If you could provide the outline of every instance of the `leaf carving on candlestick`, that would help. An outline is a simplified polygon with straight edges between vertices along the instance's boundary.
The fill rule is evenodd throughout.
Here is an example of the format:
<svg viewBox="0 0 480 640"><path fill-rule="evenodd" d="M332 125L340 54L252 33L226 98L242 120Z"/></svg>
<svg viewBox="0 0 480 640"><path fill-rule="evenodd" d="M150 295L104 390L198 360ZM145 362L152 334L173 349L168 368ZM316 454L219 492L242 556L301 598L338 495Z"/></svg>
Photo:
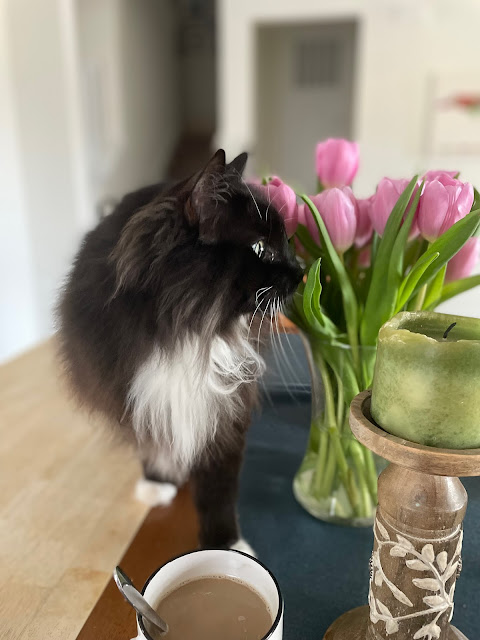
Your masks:
<svg viewBox="0 0 480 640"><path fill-rule="evenodd" d="M390 538L387 530L383 524L377 519L376 522L377 527L380 533L385 540L390 540Z"/></svg>
<svg viewBox="0 0 480 640"><path fill-rule="evenodd" d="M413 604L407 596L397 587L392 583L388 585L392 593L397 600L402 603L410 607L413 607Z"/></svg>
<svg viewBox="0 0 480 640"><path fill-rule="evenodd" d="M408 551L411 551L415 552L415 549L412 543L400 534L397 534L397 538L399 545Z"/></svg>
<svg viewBox="0 0 480 640"><path fill-rule="evenodd" d="M393 547L392 547L390 551L390 556L395 557L405 557L409 551L403 547L397 545Z"/></svg>
<svg viewBox="0 0 480 640"><path fill-rule="evenodd" d="M439 568L442 573L444 572L447 566L447 564L448 556L446 551L442 551L437 555L436 560L437 564Z"/></svg>
<svg viewBox="0 0 480 640"><path fill-rule="evenodd" d="M438 623L440 616L445 615L451 620L453 613L453 598L455 587L455 580L447 592L446 583L457 573L461 558L460 554L463 534L459 526L459 538L454 553L448 561L448 552L444 550L435 551L439 541L426 542L418 551L410 540L400 534L396 534L396 542L383 524L379 523L377 518L374 534L377 545L372 557L372 572L369 595L370 617L373 624L384 623L387 636L400 630L402 621L417 619L421 625L419 617L434 614L434 618L415 633L412 640L436 640L440 637L441 629ZM387 588L396 600L409 607L414 607L409 598L387 576L382 565L382 556L386 551L391 557L404 558L404 566L415 572L425 572L429 577L413 577L411 582L418 588L432 593L421 598L426 608L423 610L403 611L394 605L396 616L392 614L386 605L377 598L376 587ZM398 564L398 570L402 570L402 560Z"/></svg>
<svg viewBox="0 0 480 640"><path fill-rule="evenodd" d="M442 596L438 595L433 595L435 596L426 596L423 598L423 602L432 608L444 605L445 604L445 600Z"/></svg>
<svg viewBox="0 0 480 640"><path fill-rule="evenodd" d="M455 582L451 585L448 596L450 601L453 602L454 592L455 592L456 582Z"/></svg>
<svg viewBox="0 0 480 640"><path fill-rule="evenodd" d="M389 609L377 598L376 601L377 605L379 609L382 614L391 618L393 616L392 615Z"/></svg>
<svg viewBox="0 0 480 640"><path fill-rule="evenodd" d="M394 619L393 618L386 621L386 631L387 635L398 632L399 631L399 627L398 622Z"/></svg>
<svg viewBox="0 0 480 640"><path fill-rule="evenodd" d="M435 559L435 555L432 544L426 544L422 549L421 554L424 559L428 562L433 563Z"/></svg>
<svg viewBox="0 0 480 640"><path fill-rule="evenodd" d="M417 559L410 559L405 561L408 568L418 571L428 571L430 570L428 566L424 564L421 560Z"/></svg>
<svg viewBox="0 0 480 640"><path fill-rule="evenodd" d="M453 555L453 559L454 557L461 554L463 539L463 529L461 532L458 540L456 549Z"/></svg>
<svg viewBox="0 0 480 640"><path fill-rule="evenodd" d="M439 591L439 586L438 582L436 578L413 578L412 580L413 584L419 588L426 590L435 591Z"/></svg>
<svg viewBox="0 0 480 640"><path fill-rule="evenodd" d="M458 562L459 561L455 562L449 566L447 568L445 572L442 576L443 582L446 583L451 576L454 575L457 569L458 566Z"/></svg>
<svg viewBox="0 0 480 640"><path fill-rule="evenodd" d="M427 640L432 640L440 638L441 628L437 625L435 621L432 622L424 626L417 631L413 637L413 640L419 640L424 638Z"/></svg>

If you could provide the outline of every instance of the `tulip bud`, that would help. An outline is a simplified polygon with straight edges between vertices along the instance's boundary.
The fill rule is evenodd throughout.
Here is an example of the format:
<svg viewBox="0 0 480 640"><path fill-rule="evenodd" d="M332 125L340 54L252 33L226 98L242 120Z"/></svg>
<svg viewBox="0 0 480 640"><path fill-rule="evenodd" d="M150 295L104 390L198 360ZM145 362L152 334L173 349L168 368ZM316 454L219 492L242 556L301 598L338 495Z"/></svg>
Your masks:
<svg viewBox="0 0 480 640"><path fill-rule="evenodd" d="M434 241L459 220L466 216L470 212L474 198L474 192L471 184L448 178L448 181L436 179L425 184L424 191L420 199L418 215L418 227L423 236L430 242Z"/></svg>
<svg viewBox="0 0 480 640"><path fill-rule="evenodd" d="M317 195L311 198L318 210L324 222L333 245L339 253L345 252L354 242L357 224L356 202L351 190L348 186L341 188L334 188L328 189Z"/></svg>
<svg viewBox="0 0 480 640"><path fill-rule="evenodd" d="M359 151L358 144L344 139L340 139L330 138L323 142L318 143L316 147L316 172L319 179L324 187L335 187L350 186L357 172L359 163Z"/></svg>
<svg viewBox="0 0 480 640"><path fill-rule="evenodd" d="M460 250L448 262L445 279L447 282L464 278L470 276L479 259L480 251L480 238L470 238Z"/></svg>
<svg viewBox="0 0 480 640"><path fill-rule="evenodd" d="M373 228L370 212L373 200L373 196L370 197L365 199L356 199L357 206L356 210L357 214L357 225L356 232L355 245L358 249L362 247L371 239Z"/></svg>
<svg viewBox="0 0 480 640"><path fill-rule="evenodd" d="M378 184L376 192L372 198L370 209L370 215L375 231L381 236L383 235L388 219L399 198L409 183L408 179L391 179L384 176ZM410 239L418 235L418 229L415 216L409 234ZM407 206L406 213L414 195L413 193L411 199Z"/></svg>
<svg viewBox="0 0 480 640"><path fill-rule="evenodd" d="M267 199L269 204L275 207L275 208L283 219L288 237L293 236L298 225L296 195L292 188L287 185L278 177L274 176L267 185L263 187Z"/></svg>

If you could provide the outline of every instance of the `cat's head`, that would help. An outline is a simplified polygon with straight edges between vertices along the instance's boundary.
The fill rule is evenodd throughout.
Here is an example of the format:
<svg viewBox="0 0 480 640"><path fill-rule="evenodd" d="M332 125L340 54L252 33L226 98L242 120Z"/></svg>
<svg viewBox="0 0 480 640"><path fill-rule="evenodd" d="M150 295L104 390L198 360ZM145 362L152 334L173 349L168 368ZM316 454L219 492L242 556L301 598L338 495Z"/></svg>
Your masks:
<svg viewBox="0 0 480 640"><path fill-rule="evenodd" d="M182 327L191 327L213 317L215 326L227 326L232 318L257 311L265 315L275 311L277 301L282 302L294 292L303 275L288 242L283 220L273 205L266 200L263 189L247 184L242 177L248 154L241 154L227 165L224 150L219 150L201 171L190 178L165 190L152 202L136 212L125 226L112 256L116 269L117 289L147 292L156 302L159 314L172 320L175 332Z"/></svg>
<svg viewBox="0 0 480 640"><path fill-rule="evenodd" d="M253 311L258 307L264 311L270 301L283 301L294 292L304 274L288 242L283 220L274 206L266 197L266 191L246 182L242 176L247 160L247 154L243 153L226 165L224 150L218 150L200 174L194 177L190 182L191 191L185 203L185 215L191 228L196 231L200 243L214 254L223 255L227 252L229 264L234 275L236 291L241 293L244 311Z"/></svg>

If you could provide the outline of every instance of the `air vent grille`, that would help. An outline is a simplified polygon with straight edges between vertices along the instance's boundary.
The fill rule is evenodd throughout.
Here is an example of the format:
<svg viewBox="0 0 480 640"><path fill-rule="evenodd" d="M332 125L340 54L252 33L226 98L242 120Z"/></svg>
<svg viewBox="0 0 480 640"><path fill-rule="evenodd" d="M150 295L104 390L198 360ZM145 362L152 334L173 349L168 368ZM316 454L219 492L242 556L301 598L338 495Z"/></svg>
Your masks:
<svg viewBox="0 0 480 640"><path fill-rule="evenodd" d="M302 87L322 87L335 85L339 82L340 68L341 43L334 39L317 38L315 39L301 40L296 45L295 78L295 85Z"/></svg>

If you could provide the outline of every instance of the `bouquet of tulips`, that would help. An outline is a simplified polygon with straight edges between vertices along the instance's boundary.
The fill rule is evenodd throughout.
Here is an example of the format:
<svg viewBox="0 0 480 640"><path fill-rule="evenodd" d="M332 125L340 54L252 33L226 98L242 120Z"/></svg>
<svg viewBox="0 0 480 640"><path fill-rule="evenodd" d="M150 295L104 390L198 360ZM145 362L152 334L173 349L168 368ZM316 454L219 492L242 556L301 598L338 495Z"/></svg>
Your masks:
<svg viewBox="0 0 480 640"><path fill-rule="evenodd" d="M323 519L358 524L370 523L375 509L378 465L372 454L353 438L348 423L348 408L354 396L371 385L376 351L377 334L383 323L402 310L433 309L442 302L479 284L480 275L470 275L479 256L480 239L475 237L480 221L480 196L472 185L461 181L457 171L429 171L420 177L415 175L410 180L383 178L370 198L357 199L351 188L359 163L358 144L341 139L330 139L316 146L317 194L299 196L277 177L263 181L268 196L282 214L297 255L304 266L306 275L286 313L300 329L308 348L312 378L313 405L311 430L306 455L293 483L296 497L311 513Z"/></svg>

